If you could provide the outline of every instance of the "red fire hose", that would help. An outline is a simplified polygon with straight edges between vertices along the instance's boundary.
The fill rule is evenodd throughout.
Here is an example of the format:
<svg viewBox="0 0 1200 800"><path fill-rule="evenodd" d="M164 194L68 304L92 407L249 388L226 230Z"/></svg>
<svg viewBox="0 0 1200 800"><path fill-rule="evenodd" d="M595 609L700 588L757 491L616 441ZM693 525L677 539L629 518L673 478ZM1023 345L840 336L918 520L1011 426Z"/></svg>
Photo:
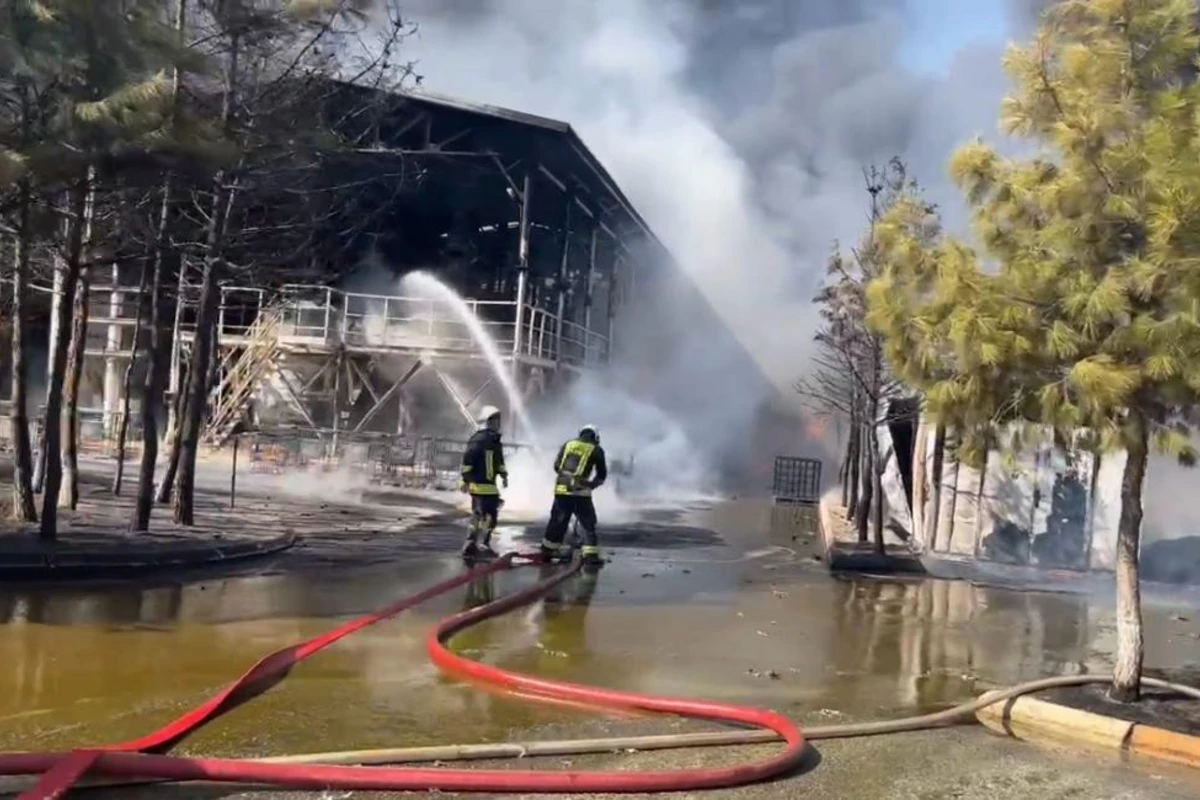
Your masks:
<svg viewBox="0 0 1200 800"><path fill-rule="evenodd" d="M781 754L761 762L724 768L650 772L609 772L464 770L269 763L235 759L189 758L162 754L196 730L280 683L294 665L342 638L461 585L494 572L536 562L534 558L510 553L490 564L472 570L311 639L269 654L226 689L157 731L139 739L98 748L54 753L0 754L0 775L42 775L37 784L19 796L18 800L46 800L63 796L86 775L152 780L229 782L312 790L324 789L533 793L637 793L723 788L765 780L791 771L801 763L807 743L791 719L771 711L723 704L652 696L531 677L461 658L443 645L455 633L481 621L532 602L578 573L579 562L525 589L441 621L427 638L427 650L434 663L445 673L527 696L607 708L672 714L762 728L776 732L787 745Z"/></svg>

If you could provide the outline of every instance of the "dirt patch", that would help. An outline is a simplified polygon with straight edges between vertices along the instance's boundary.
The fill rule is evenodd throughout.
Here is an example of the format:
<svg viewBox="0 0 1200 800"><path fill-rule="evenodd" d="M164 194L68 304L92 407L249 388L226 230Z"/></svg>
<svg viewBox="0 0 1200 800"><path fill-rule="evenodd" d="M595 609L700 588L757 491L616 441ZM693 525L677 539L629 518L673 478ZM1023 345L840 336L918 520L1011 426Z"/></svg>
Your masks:
<svg viewBox="0 0 1200 800"><path fill-rule="evenodd" d="M1111 701L1107 695L1107 685L1089 685L1055 690L1038 695L1043 699L1076 709L1181 733L1200 736L1200 701L1168 690L1152 689L1144 690L1140 701L1134 705ZM1200 686L1200 668L1164 673L1152 673L1148 671L1146 675L1190 686Z"/></svg>

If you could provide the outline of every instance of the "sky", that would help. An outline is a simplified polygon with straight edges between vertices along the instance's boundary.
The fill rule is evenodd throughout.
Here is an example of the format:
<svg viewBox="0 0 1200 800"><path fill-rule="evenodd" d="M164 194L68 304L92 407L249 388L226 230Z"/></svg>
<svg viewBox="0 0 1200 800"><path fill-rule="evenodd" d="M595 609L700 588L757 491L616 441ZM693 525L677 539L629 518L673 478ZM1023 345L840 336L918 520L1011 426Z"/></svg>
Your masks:
<svg viewBox="0 0 1200 800"><path fill-rule="evenodd" d="M961 49L980 44L1002 44L1009 36L1014 24L1006 0L906 0L906 37L901 53L902 63L917 73L940 74L948 68L955 54Z"/></svg>

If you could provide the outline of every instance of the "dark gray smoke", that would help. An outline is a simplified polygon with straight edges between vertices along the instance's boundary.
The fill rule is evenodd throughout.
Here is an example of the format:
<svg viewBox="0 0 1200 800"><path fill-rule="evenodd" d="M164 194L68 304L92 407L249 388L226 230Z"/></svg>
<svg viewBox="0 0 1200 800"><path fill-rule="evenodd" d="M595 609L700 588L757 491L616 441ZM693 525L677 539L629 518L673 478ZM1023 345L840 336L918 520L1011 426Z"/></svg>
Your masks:
<svg viewBox="0 0 1200 800"><path fill-rule="evenodd" d="M949 226L961 227L965 219L957 193L947 182L945 164L953 148L976 134L994 137L996 108L1007 85L999 66L1003 36L956 51L943 71L921 74L905 67L904 55L927 44L912 37L915 0L524 0L410 0L406 8L421 30L409 49L431 90L569 121L612 173L676 258L683 276L695 285L742 347L731 349L717 334L669 326L680 357L658 360L654 369L663 392L681 398L690 431L708 431L721 440L748 430L749 417L766 402L796 402L789 387L805 371L816 321L811 301L833 239L849 245L862 234L868 213L861 166L900 155L945 211ZM1008 0L1013 25L1027 29L1034 8L1030 0ZM732 365L747 352L767 380L748 380L745 366ZM632 326L640 336L653 336L653 315ZM661 320L662 304L647 302L643 305Z"/></svg>

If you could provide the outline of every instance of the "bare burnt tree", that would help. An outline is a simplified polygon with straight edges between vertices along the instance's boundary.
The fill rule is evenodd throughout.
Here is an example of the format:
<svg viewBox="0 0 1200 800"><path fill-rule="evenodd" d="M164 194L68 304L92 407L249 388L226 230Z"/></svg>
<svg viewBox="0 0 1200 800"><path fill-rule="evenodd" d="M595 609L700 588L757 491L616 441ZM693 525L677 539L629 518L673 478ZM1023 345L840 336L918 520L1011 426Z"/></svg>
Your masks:
<svg viewBox="0 0 1200 800"><path fill-rule="evenodd" d="M80 266L71 311L71 324L63 386L63 407L62 411L60 464L62 483L58 498L59 506L73 510L77 507L79 494L78 484L79 400L88 327L92 265L85 258ZM90 244L95 211L95 193L93 181L89 180L89 186L85 202L81 236L83 244L81 252Z"/></svg>
<svg viewBox="0 0 1200 800"><path fill-rule="evenodd" d="M358 13L360 4L346 1L302 27L282 25L276 17L231 14L229 7L211 17L216 40L225 42L223 83L219 92L219 123L226 139L235 144L239 154L235 164L216 173L208 186L194 192L188 215L198 236L182 249L183 260L199 264L199 290L176 446L160 487L160 500L174 485L174 519L183 525L193 523L196 463L215 374L216 327L221 284L236 272L230 257L254 251L246 242L270 241L275 258L249 261L258 284L282 281L294 266L279 256L296 258L311 241L313 209L329 191L312 188L313 176L321 174L322 162L348 144L331 99L349 97L352 87L393 88L412 76L410 65L394 63L394 50L412 28L399 14L391 14L380 45L373 51L363 46L365 33L378 27ZM378 103L378 90L344 113L370 116L371 107ZM291 190L299 199L291 203L264 203L269 195ZM254 213L264 207L270 208L267 226ZM344 57L347 52L364 52L358 60Z"/></svg>
<svg viewBox="0 0 1200 800"><path fill-rule="evenodd" d="M882 338L867 326L866 287L881 271L881 256L875 242L874 228L890 206L903 194L918 190L901 159L893 158L884 168L872 165L863 169L865 187L869 197L868 230L859 246L851 249L848 256L836 247L828 262L827 281L814 299L820 308L822 325L815 337L818 348L810 373L796 384L796 390L817 410L847 420L849 431L839 474L844 504L860 542L872 541L877 552L884 549L884 503L882 477L886 464L880 452L879 426L889 423L893 400L902 394L902 385L890 375L885 362Z"/></svg>
<svg viewBox="0 0 1200 800"><path fill-rule="evenodd" d="M62 407L65 371L67 366L71 339L70 330L83 256L84 239L87 226L88 196L92 189L88 174L81 177L77 184L67 193L67 204L64 210L64 222L66 246L57 269L56 282L62 287L56 299L55 320L57 335L52 343L51 361L43 421L43 497L40 524L40 537L46 541L54 541L57 533L57 506L62 479L61 444Z"/></svg>
<svg viewBox="0 0 1200 800"><path fill-rule="evenodd" d="M37 518L32 482L32 454L27 411L28 349L26 338L28 287L30 272L30 252L32 245L31 211L32 195L29 180L22 178L17 187L16 229L13 234L10 341L11 345L11 386L10 423L14 462L13 489L13 515L15 520L23 522L36 522ZM22 111L22 125L26 124L26 112Z"/></svg>
<svg viewBox="0 0 1200 800"><path fill-rule="evenodd" d="M116 433L116 466L112 488L113 494L117 496L121 494L127 454L127 444L134 372L141 352L141 343L144 320L151 304L150 299L147 295L147 280L149 273L143 258L139 278L135 312L136 316L131 338L130 357L123 374L121 387L121 408Z"/></svg>
<svg viewBox="0 0 1200 800"><path fill-rule="evenodd" d="M163 488L178 487L176 517L190 522L195 462L215 368L213 325L222 282L253 276L255 284L276 285L313 268L312 252L329 254L330 227L367 225L366 215L346 212L367 184L398 183L376 165L371 176L343 179L346 158L369 149L370 119L395 101L388 92L416 79L410 65L397 58L402 41L413 31L394 0L315 0L299 4L274 0L124 0L119 4L65 4L51 20L31 3L11 8L9 36L0 37L0 229L11 290L15 514L27 522L36 518L35 483L43 483L42 536L53 538L60 487L67 505L75 498L78 410L88 320L85 276L98 279L110 258L142 269L140 306L124 378L119 441L123 442L143 325L145 365L139 415L143 449L132 529L147 530L153 505L159 426L172 341L170 319L195 290L197 323L188 334L187 386L172 396L182 404L178 473L163 480ZM56 294L37 475L34 481L28 419L28 324L31 301L43 305Z"/></svg>

